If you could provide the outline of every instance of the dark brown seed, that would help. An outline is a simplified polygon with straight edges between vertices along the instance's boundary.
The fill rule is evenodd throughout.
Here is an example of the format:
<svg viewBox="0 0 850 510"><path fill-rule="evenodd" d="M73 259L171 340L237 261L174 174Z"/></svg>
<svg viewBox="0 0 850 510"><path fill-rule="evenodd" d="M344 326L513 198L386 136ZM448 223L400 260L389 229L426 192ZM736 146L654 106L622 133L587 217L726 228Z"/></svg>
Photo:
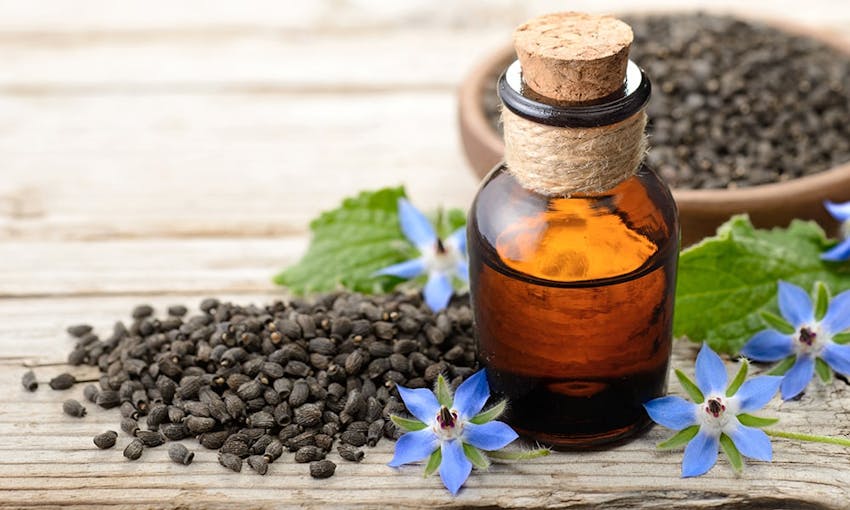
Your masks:
<svg viewBox="0 0 850 510"><path fill-rule="evenodd" d="M268 471L268 464L269 462L267 458L261 455L253 455L248 457L247 462L250 468L256 472L261 475L265 475Z"/></svg>
<svg viewBox="0 0 850 510"><path fill-rule="evenodd" d="M177 389L177 395L184 400L188 400L197 397L199 391L203 383L202 377L197 376L188 376L182 378Z"/></svg>
<svg viewBox="0 0 850 510"><path fill-rule="evenodd" d="M367 441L366 435L362 432L358 431L350 431L348 430L340 434L340 441L347 444L358 447L361 447L365 445Z"/></svg>
<svg viewBox="0 0 850 510"><path fill-rule="evenodd" d="M137 431L139 430L137 420L129 417L123 417L120 424L122 430L126 433L131 436L135 436Z"/></svg>
<svg viewBox="0 0 850 510"><path fill-rule="evenodd" d="M246 405L244 401L235 394L225 392L224 398L223 398L227 411L234 420L239 420L244 414L246 410Z"/></svg>
<svg viewBox="0 0 850 510"><path fill-rule="evenodd" d="M400 339L394 343L393 349L395 354L407 355L419 349L419 343L414 340L408 339Z"/></svg>
<svg viewBox="0 0 850 510"><path fill-rule="evenodd" d="M316 446L326 451L330 451L333 445L334 440L332 436L322 433L318 433L314 439Z"/></svg>
<svg viewBox="0 0 850 510"><path fill-rule="evenodd" d="M118 407L121 403L120 397L118 392L114 390L101 390L98 395L95 403L99 406L105 409L110 409L116 407Z"/></svg>
<svg viewBox="0 0 850 510"><path fill-rule="evenodd" d="M140 414L133 405L129 401L125 401L120 405L119 410L122 417L129 418L136 420L139 418ZM96 400L97 403L97 397Z"/></svg>
<svg viewBox="0 0 850 510"><path fill-rule="evenodd" d="M373 448L377 444L383 435L383 431L385 424L384 420L378 419L370 424L366 435L367 439L367 445Z"/></svg>
<svg viewBox="0 0 850 510"><path fill-rule="evenodd" d="M168 420L168 406L161 404L156 404L150 407L146 420L148 429L153 430L157 428Z"/></svg>
<svg viewBox="0 0 850 510"><path fill-rule="evenodd" d="M184 423L168 423L160 426L159 430L166 438L172 441L178 441L187 437L188 431Z"/></svg>
<svg viewBox="0 0 850 510"><path fill-rule="evenodd" d="M63 402L63 411L68 415L74 417L83 418L86 414L86 410L84 406L78 401L73 399L68 399Z"/></svg>
<svg viewBox="0 0 850 510"><path fill-rule="evenodd" d="M279 439L284 442L286 442L290 439L302 433L303 431L303 427L293 423L288 425L283 426L278 434Z"/></svg>
<svg viewBox="0 0 850 510"><path fill-rule="evenodd" d="M140 430L136 432L136 437L147 447L155 447L164 444L165 438L158 431L152 431Z"/></svg>
<svg viewBox="0 0 850 510"><path fill-rule="evenodd" d="M85 346L75 347L68 355L67 360L68 365L76 366L83 365L89 357L89 351Z"/></svg>
<svg viewBox="0 0 850 510"><path fill-rule="evenodd" d="M336 464L329 460L319 460L321 461L312 462L310 465L310 474L313 478L317 478L322 479L332 477L335 471Z"/></svg>
<svg viewBox="0 0 850 510"><path fill-rule="evenodd" d="M169 446L168 454L172 461L179 464L190 465L194 458L194 453L188 450L187 447L180 443L174 443Z"/></svg>
<svg viewBox="0 0 850 510"><path fill-rule="evenodd" d="M278 439L274 439L265 447L264 455L269 462L272 462L277 459L282 455L283 451L283 446L282 442Z"/></svg>
<svg viewBox="0 0 850 510"><path fill-rule="evenodd" d="M54 390L64 390L72 387L77 382L76 378L72 375L68 373L63 373L49 380L49 386Z"/></svg>
<svg viewBox="0 0 850 510"><path fill-rule="evenodd" d="M241 458L246 457L250 454L250 448L247 442L241 439L231 436L224 443L219 450L222 452L236 455Z"/></svg>
<svg viewBox="0 0 850 510"><path fill-rule="evenodd" d="M89 333L93 330L92 326L85 324L79 324L70 326L66 329L67 333L73 337L80 338Z"/></svg>
<svg viewBox="0 0 850 510"><path fill-rule="evenodd" d="M132 314L133 319L140 319L148 317L152 315L154 311L150 305L138 305L133 309Z"/></svg>
<svg viewBox="0 0 850 510"><path fill-rule="evenodd" d="M308 430L293 437L287 440L286 443L289 450L294 452L301 448L305 446L315 446L315 439L316 431Z"/></svg>
<svg viewBox="0 0 850 510"><path fill-rule="evenodd" d="M296 360L290 360L284 368L284 373L291 376L296 377L307 377L312 371L310 367L304 362Z"/></svg>
<svg viewBox="0 0 850 510"><path fill-rule="evenodd" d="M294 460L298 463L305 463L325 459L325 451L317 446L305 446L298 449L295 453Z"/></svg>
<svg viewBox="0 0 850 510"><path fill-rule="evenodd" d="M99 389L93 384L89 384L84 387L83 392L84 397L89 401L96 404L96 400L99 393Z"/></svg>
<svg viewBox="0 0 850 510"><path fill-rule="evenodd" d="M36 391L38 387L38 382L37 382L35 373L31 369L22 376L22 386L28 391Z"/></svg>
<svg viewBox="0 0 850 510"><path fill-rule="evenodd" d="M137 460L142 454L144 446L141 440L137 439L133 439L127 446L123 452L123 454L127 459L132 460Z"/></svg>
<svg viewBox="0 0 850 510"><path fill-rule="evenodd" d="M325 355L336 355L336 344L328 338L322 337L318 337L310 340L308 345L310 352Z"/></svg>
<svg viewBox="0 0 850 510"><path fill-rule="evenodd" d="M185 316L188 312L187 306L181 305L173 305L168 307L167 311L168 315L175 317L181 317Z"/></svg>
<svg viewBox="0 0 850 510"><path fill-rule="evenodd" d="M275 424L275 420L272 414L268 412L264 411L260 411L252 414L246 419L246 425L253 428L260 428L267 429L272 428Z"/></svg>
<svg viewBox="0 0 850 510"><path fill-rule="evenodd" d="M187 401L182 404L185 412L192 416L208 418L211 414L210 412L209 405L206 403L198 401Z"/></svg>
<svg viewBox="0 0 850 510"><path fill-rule="evenodd" d="M118 436L117 432L110 430L94 436L93 441L96 446L100 449L107 449L111 448L116 444L117 436Z"/></svg>
<svg viewBox="0 0 850 510"><path fill-rule="evenodd" d="M202 446L208 449L212 449L217 450L223 446L230 433L228 430L222 431L209 432L199 435L199 441Z"/></svg>
<svg viewBox="0 0 850 510"><path fill-rule="evenodd" d="M220 306L220 300L213 298L207 298L202 300L199 307L202 312L208 313L212 312L212 311Z"/></svg>
<svg viewBox="0 0 850 510"><path fill-rule="evenodd" d="M358 390L354 390L349 393L343 411L344 412L352 416L358 415L360 413L365 411L366 403L362 396L361 392Z"/></svg>
<svg viewBox="0 0 850 510"><path fill-rule="evenodd" d="M190 435L195 436L211 431L216 425L216 420L209 417L189 416L184 422Z"/></svg>
<svg viewBox="0 0 850 510"><path fill-rule="evenodd" d="M353 446L345 444L342 444L337 447L337 449L340 455L343 459L353 462L359 462L363 459L364 455L363 451Z"/></svg>
<svg viewBox="0 0 850 510"><path fill-rule="evenodd" d="M386 340L392 339L395 333L393 324L388 322L382 321L378 321L373 324L373 331L376 337Z"/></svg>
<svg viewBox="0 0 850 510"><path fill-rule="evenodd" d="M220 453L218 457L219 463L223 466L235 472L241 472L243 462L241 457L231 453Z"/></svg>
<svg viewBox="0 0 850 510"><path fill-rule="evenodd" d="M359 349L352 352L346 357L344 365L345 371L349 376L358 375L362 370L364 365L367 360L362 350Z"/></svg>
<svg viewBox="0 0 850 510"><path fill-rule="evenodd" d="M302 405L308 400L310 392L308 383L299 380L294 383L293 387L288 400L289 404L292 408L296 408Z"/></svg>
<svg viewBox="0 0 850 510"><path fill-rule="evenodd" d="M237 395L242 399L246 401L257 398L261 396L263 392L263 387L257 380L253 380L245 383L239 386L237 390Z"/></svg>
<svg viewBox="0 0 850 510"><path fill-rule="evenodd" d="M306 428L314 427L321 424L322 416L322 411L318 405L306 403L295 409L294 414L294 422L299 425Z"/></svg>

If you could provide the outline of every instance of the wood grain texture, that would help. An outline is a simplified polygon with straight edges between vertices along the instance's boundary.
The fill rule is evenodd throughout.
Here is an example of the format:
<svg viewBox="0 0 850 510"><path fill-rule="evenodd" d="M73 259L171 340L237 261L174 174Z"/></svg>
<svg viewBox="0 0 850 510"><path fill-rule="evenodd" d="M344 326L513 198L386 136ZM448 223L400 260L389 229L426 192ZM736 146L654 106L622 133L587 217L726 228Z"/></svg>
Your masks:
<svg viewBox="0 0 850 510"><path fill-rule="evenodd" d="M636 441L607 451L557 454L527 463L495 465L487 475L474 474L458 498L449 497L436 478L422 481L419 467L387 468L393 445L383 440L359 465L340 461L336 477L315 481L287 455L264 476L226 471L193 440L184 442L198 454L190 467L171 464L164 448L148 450L139 462L126 462L120 451L129 439L122 434L117 448L99 452L90 441L94 434L118 427L118 413L87 406L90 414L81 421L62 414L62 399L81 396L82 389L26 393L19 383L26 366L34 366L41 381L69 368L61 365L73 342L63 332L70 323L89 322L103 332L140 302L194 305L205 295L261 304L285 296L269 282L275 271L297 259L306 247L308 220L356 190L405 183L419 206L467 206L478 184L463 162L456 130L454 88L477 59L508 40L513 26L540 13L563 9L563 1L461 0L455 2L334 0L304 2L205 0L47 0L36 2L0 1L0 291L0 508L337 508L341 507L616 508L847 508L849 479L846 451L838 447L775 440L775 463L753 463L737 478L724 459L705 478L678 479L681 452L656 453L654 444L669 434L657 427ZM770 404L784 430L849 435L850 389L840 381L827 388L815 386L800 402ZM763 11L840 33L850 33L850 5L843 1L756 0L743 7L735 0L688 3L723 10ZM576 0L569 8L597 12L626 11L634 5L626 0ZM677 344L674 364L691 368L694 346ZM683 8L680 0L652 0L643 6L654 9Z"/></svg>

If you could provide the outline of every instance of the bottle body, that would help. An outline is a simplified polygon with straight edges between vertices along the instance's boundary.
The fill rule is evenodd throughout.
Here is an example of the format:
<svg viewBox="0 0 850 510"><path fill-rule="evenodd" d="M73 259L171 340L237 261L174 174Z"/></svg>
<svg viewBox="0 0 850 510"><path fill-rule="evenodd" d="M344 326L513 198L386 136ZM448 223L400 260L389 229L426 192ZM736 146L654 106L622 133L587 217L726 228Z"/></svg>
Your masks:
<svg viewBox="0 0 850 510"><path fill-rule="evenodd" d="M676 206L666 185L650 170L642 167L636 174L607 192L560 198L547 197L525 189L500 165L484 180L470 212L468 235L472 303L477 327L478 357L488 374L493 391L510 399L507 420L523 435L560 448L580 448L613 442L634 434L650 423L641 404L664 394L672 342L672 323L679 236Z"/></svg>

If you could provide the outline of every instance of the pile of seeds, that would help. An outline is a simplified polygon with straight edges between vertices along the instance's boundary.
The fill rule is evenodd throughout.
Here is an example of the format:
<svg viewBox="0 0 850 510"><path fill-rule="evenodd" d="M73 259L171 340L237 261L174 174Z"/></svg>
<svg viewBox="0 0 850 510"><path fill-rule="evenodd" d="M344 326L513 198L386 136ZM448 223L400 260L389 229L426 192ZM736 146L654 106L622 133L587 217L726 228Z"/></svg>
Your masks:
<svg viewBox="0 0 850 510"><path fill-rule="evenodd" d="M624 17L636 34L629 57L644 68L653 82L653 96L648 108L650 145L647 161L672 187L695 189L744 187L785 180L822 171L850 160L850 56L810 38L795 36L768 26L727 17L697 14ZM491 90L485 90L484 104L493 124L498 128L498 100L495 95L495 76Z"/></svg>
<svg viewBox="0 0 850 510"><path fill-rule="evenodd" d="M188 317L185 306L169 307L167 317L156 318L152 307L142 304L133 310L130 324L116 323L110 336L102 339L87 325L72 326L67 331L79 340L67 359L71 365L96 365L102 374L97 384L85 385L83 397L103 408L118 408L121 414L120 429L132 437L123 453L131 461L141 457L145 449L191 437L197 438L201 446L218 451L221 465L240 472L245 461L258 474L265 474L271 464L289 450L297 463L310 463L309 474L319 479L333 475L336 465L325 457L335 449L340 458L357 463L364 457L363 446L374 446L383 438L397 439L399 432L388 417L405 411L395 386L430 387L441 373L456 385L473 372L475 363L472 334L472 316L467 297L457 298L446 310L434 315L417 295L366 296L339 292L309 301L277 302L267 307L241 306L208 298L200 304L200 314ZM190 464L195 454L180 443L171 443L168 456L176 463ZM116 431L106 431L92 439L97 448L110 449L119 441ZM67 372L52 379L49 386L60 391L82 382ZM67 400L62 407L69 416L84 417L86 408L76 400ZM38 387L33 372L26 373L21 383L32 392Z"/></svg>

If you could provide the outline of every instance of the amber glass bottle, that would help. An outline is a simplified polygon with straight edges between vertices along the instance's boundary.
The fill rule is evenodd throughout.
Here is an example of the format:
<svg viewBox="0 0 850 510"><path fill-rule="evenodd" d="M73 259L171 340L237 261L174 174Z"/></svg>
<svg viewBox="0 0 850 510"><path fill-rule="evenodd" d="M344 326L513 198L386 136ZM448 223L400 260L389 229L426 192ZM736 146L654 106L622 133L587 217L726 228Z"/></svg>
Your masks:
<svg viewBox="0 0 850 510"><path fill-rule="evenodd" d="M616 441L634 434L650 423L641 403L664 394L672 341L673 304L678 253L678 224L675 204L666 185L649 169L640 165L604 189L553 194L543 193L523 175L502 162L485 178L470 212L468 232L472 302L476 321L479 360L487 370L493 391L510 399L507 421L523 435L560 448L588 447ZM649 80L637 66L629 62L627 77L618 89L600 99L569 104L549 99L527 86L518 61L500 78L499 92L506 109L525 119L558 129L616 125L643 113L650 91Z"/></svg>

